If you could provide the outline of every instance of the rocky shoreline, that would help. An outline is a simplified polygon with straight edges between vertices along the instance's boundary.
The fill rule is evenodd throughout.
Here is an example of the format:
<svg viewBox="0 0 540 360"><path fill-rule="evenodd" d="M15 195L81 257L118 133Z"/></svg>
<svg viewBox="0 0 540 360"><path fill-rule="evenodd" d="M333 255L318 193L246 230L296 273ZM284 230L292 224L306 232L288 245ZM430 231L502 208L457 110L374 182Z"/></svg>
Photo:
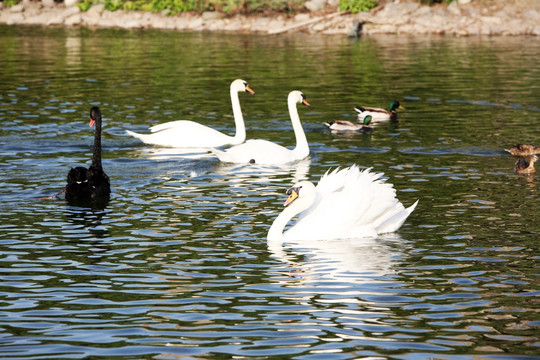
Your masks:
<svg viewBox="0 0 540 360"><path fill-rule="evenodd" d="M231 17L219 12L185 13L169 16L166 12L158 13L120 10L113 12L105 10L102 4L95 5L86 12L82 12L73 2L59 3L52 0L23 0L19 5L7 7L0 1L0 24L15 25L70 26L136 29L166 29L180 31L210 31L276 34L290 32L299 32L346 35L350 36L378 34L448 34L458 36L489 35L540 35L540 0L463 0L455 1L448 5L443 3L431 6L423 5L413 0L394 0L380 1L380 5L368 12L353 14L346 12L337 12L335 6L325 2L317 8L309 6L312 11L289 16L279 14L272 16L245 16L239 15Z"/></svg>

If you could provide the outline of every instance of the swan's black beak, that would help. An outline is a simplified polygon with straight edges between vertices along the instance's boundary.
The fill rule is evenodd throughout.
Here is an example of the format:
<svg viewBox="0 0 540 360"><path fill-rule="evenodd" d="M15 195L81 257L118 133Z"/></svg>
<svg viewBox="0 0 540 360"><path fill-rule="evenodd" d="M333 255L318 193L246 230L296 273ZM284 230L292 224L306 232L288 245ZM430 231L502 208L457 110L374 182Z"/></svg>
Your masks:
<svg viewBox="0 0 540 360"><path fill-rule="evenodd" d="M286 206L288 205L298 198L299 194L299 188L295 187L291 187L287 192L288 197L284 204L284 206Z"/></svg>

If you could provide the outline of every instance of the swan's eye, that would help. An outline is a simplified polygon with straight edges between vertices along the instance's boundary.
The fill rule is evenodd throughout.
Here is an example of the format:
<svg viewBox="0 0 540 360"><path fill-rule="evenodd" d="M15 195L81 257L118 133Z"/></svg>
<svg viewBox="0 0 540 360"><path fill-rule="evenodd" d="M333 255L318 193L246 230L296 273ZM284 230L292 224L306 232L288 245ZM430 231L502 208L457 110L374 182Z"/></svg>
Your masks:
<svg viewBox="0 0 540 360"><path fill-rule="evenodd" d="M83 182L80 181L76 181L77 184L81 184Z"/></svg>
<svg viewBox="0 0 540 360"><path fill-rule="evenodd" d="M298 195L302 186L298 186L296 187L292 187L288 189L286 193L287 195L291 195L292 193L296 193L296 195Z"/></svg>
<svg viewBox="0 0 540 360"><path fill-rule="evenodd" d="M89 181L87 179L83 181L86 183Z"/></svg>
<svg viewBox="0 0 540 360"><path fill-rule="evenodd" d="M289 189L288 189L287 193L288 197L284 204L284 206L286 206L288 205L298 198L299 194L299 189L300 191L301 186L297 186L299 187L293 187Z"/></svg>

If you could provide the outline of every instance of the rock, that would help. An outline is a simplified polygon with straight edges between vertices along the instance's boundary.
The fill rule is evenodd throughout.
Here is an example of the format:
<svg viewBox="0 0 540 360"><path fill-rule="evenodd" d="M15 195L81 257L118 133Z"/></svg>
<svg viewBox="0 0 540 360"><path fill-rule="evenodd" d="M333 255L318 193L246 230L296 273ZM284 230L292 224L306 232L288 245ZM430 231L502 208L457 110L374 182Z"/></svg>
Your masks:
<svg viewBox="0 0 540 360"><path fill-rule="evenodd" d="M55 7L56 5L55 1L53 0L42 0L42 5L45 7Z"/></svg>
<svg viewBox="0 0 540 360"><path fill-rule="evenodd" d="M458 4L461 5L466 5L470 3L472 1L470 0L458 0Z"/></svg>
<svg viewBox="0 0 540 360"><path fill-rule="evenodd" d="M93 6L86 12L87 16L97 18L95 17L100 17L104 10L104 4L97 4Z"/></svg>
<svg viewBox="0 0 540 360"><path fill-rule="evenodd" d="M19 4L14 6L13 5L10 9L10 12L13 13L20 13L24 12L25 9L23 4Z"/></svg>
<svg viewBox="0 0 540 360"><path fill-rule="evenodd" d="M380 31L384 33L396 33L397 31L397 30L396 26L390 24L386 24L381 26L380 27Z"/></svg>
<svg viewBox="0 0 540 360"><path fill-rule="evenodd" d="M309 11L314 12L324 9L324 8L326 4L326 0L311 0L305 2L305 6Z"/></svg>
<svg viewBox="0 0 540 360"><path fill-rule="evenodd" d="M448 10L450 13L454 15L459 16L461 15L461 10L459 7L458 2L454 1L448 5Z"/></svg>
<svg viewBox="0 0 540 360"><path fill-rule="evenodd" d="M327 2L328 6L335 8L337 8L339 6L340 0L328 0Z"/></svg>
<svg viewBox="0 0 540 360"><path fill-rule="evenodd" d="M310 15L306 13L299 13L301 14L297 14L294 18L295 22L304 22L310 19Z"/></svg>
<svg viewBox="0 0 540 360"><path fill-rule="evenodd" d="M203 21L214 20L222 18L222 14L220 12L214 11L206 11L202 13L202 19Z"/></svg>
<svg viewBox="0 0 540 360"><path fill-rule="evenodd" d="M72 7L76 5L76 4L80 2L80 0L64 0L64 3L66 7Z"/></svg>
<svg viewBox="0 0 540 360"><path fill-rule="evenodd" d="M70 26L81 25L82 21L82 18L80 14L75 14L65 19L64 24Z"/></svg>
<svg viewBox="0 0 540 360"><path fill-rule="evenodd" d="M502 23L501 22L501 20L499 17L491 16L480 16L480 19L483 23L493 25Z"/></svg>
<svg viewBox="0 0 540 360"><path fill-rule="evenodd" d="M195 29L200 27L203 25L203 21L202 18L196 17L189 22L188 27L190 29Z"/></svg>
<svg viewBox="0 0 540 360"><path fill-rule="evenodd" d="M536 10L532 9L527 9L523 14L524 18L527 19L531 20L537 23L540 23L540 15Z"/></svg>

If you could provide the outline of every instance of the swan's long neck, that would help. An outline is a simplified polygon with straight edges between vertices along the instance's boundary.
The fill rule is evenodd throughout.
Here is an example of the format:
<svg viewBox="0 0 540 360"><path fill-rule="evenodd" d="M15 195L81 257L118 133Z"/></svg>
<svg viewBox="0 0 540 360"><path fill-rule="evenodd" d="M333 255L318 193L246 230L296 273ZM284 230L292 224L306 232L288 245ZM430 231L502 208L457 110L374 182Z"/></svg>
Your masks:
<svg viewBox="0 0 540 360"><path fill-rule="evenodd" d="M102 167L101 155L102 151L101 146L101 132L102 122L100 116L99 118L95 120L95 125L94 142L92 162L92 167L101 169Z"/></svg>
<svg viewBox="0 0 540 360"><path fill-rule="evenodd" d="M294 205L285 208L273 222L267 236L267 240L270 242L281 243L284 241L283 231L288 222L297 214L300 212Z"/></svg>
<svg viewBox="0 0 540 360"><path fill-rule="evenodd" d="M296 159L303 159L309 155L309 145L300 120L295 100L289 99L288 102L288 107L296 139L296 146L293 150Z"/></svg>
<svg viewBox="0 0 540 360"><path fill-rule="evenodd" d="M277 243L282 243L284 240L283 230L287 224L292 218L312 205L315 199L315 195L309 195L299 198L284 209L274 221L271 226L267 235L268 242Z"/></svg>
<svg viewBox="0 0 540 360"><path fill-rule="evenodd" d="M246 131L243 117L241 109L239 100L238 91L232 88L231 87L230 94L232 104L233 114L235 120L236 132L234 138L234 144L238 144L243 143L246 139Z"/></svg>

